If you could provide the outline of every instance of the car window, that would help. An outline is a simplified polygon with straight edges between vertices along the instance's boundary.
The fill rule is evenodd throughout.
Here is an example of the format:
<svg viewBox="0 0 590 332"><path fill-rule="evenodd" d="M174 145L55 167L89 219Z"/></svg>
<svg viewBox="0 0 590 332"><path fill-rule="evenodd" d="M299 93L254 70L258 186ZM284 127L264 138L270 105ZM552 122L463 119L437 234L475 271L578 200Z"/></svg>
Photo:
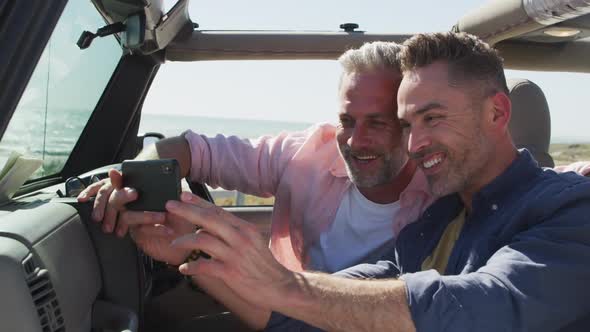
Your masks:
<svg viewBox="0 0 590 332"><path fill-rule="evenodd" d="M90 48L81 51L75 43L83 30L95 31L105 23L90 1L69 1L66 6L21 98L13 116L0 143L0 160L5 160L13 150L26 156L43 160L42 166L32 175L31 179L42 177L59 173L63 167L119 61L122 51L115 38L111 36L96 39Z"/></svg>
<svg viewBox="0 0 590 332"><path fill-rule="evenodd" d="M318 122L336 122L337 102L338 65L336 61L316 61L292 60L288 61L215 61L184 63L165 63L160 69L152 84L143 106L140 132L159 132L168 137L178 135L188 129L207 136L214 136L218 134L233 135L247 139L254 139L264 135L276 135L283 131L291 132L303 130ZM275 198L263 198L221 188L209 188L216 204L224 206L272 205ZM330 75L334 78L331 84L318 84L315 75ZM257 78L257 85L248 83L255 74ZM198 80L202 76L207 76L208 80ZM174 89L167 88L170 84L174 84Z"/></svg>

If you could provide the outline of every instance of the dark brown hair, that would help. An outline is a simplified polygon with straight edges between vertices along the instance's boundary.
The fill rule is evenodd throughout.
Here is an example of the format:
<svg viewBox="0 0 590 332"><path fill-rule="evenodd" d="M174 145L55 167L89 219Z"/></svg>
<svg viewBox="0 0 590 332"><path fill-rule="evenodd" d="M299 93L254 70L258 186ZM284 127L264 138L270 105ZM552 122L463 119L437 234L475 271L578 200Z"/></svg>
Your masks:
<svg viewBox="0 0 590 332"><path fill-rule="evenodd" d="M449 83L455 85L467 84L467 86L481 87L484 94L499 92L509 94L503 67L503 60L495 49L477 37L466 33L442 32L444 33L435 33L417 34L404 42L404 48L400 55L401 66L402 72L408 72L431 64L438 61L446 61L449 66ZM480 85L472 85L475 80Z"/></svg>

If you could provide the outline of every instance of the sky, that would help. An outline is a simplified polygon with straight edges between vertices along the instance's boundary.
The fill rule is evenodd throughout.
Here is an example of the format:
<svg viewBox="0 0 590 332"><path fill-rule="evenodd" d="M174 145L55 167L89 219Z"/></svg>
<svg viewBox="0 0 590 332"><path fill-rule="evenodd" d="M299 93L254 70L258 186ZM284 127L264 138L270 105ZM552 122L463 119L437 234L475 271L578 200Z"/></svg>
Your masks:
<svg viewBox="0 0 590 332"><path fill-rule="evenodd" d="M340 70L337 61L302 61L213 61L188 63L180 62L168 62L161 66L144 104L144 112L232 118L260 119L311 123L336 121L337 103L337 86ZM340 23L351 22L358 23L361 30L372 33L411 33L449 30L461 16L486 2L476 0L418 1L376 0L354 1L344 0L338 1L328 0L272 1L268 0L236 1L195 0L191 2L189 9L191 19L200 25L200 30L307 30L338 31ZM550 107L552 120L552 142L564 139L590 141L590 132L586 127L590 116L579 110L587 107L579 98L587 94L589 74L525 72L507 70L507 78L527 78L538 84L544 91Z"/></svg>

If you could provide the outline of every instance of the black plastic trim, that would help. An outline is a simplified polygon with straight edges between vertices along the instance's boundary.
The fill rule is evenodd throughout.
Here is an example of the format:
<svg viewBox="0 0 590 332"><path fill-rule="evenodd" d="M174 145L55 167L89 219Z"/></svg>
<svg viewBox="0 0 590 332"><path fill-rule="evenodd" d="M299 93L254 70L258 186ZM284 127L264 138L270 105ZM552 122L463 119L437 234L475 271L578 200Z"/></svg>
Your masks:
<svg viewBox="0 0 590 332"><path fill-rule="evenodd" d="M24 90L41 55L68 0L0 0L0 51L0 81L2 85L0 92L0 136L3 135Z"/></svg>
<svg viewBox="0 0 590 332"><path fill-rule="evenodd" d="M141 106L154 76L162 60L162 56L123 55L101 98L60 174L62 178L78 175L104 165L112 164L133 156L131 151L135 151L135 144L139 123Z"/></svg>

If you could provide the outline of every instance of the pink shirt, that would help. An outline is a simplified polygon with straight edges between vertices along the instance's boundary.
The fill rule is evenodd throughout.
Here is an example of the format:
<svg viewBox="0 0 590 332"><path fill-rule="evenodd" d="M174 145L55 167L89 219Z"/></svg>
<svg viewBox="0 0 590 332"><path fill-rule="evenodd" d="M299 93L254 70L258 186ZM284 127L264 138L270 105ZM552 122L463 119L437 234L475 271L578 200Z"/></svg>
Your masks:
<svg viewBox="0 0 590 332"><path fill-rule="evenodd" d="M213 187L221 187L263 197L275 196L275 201L272 218L270 248L277 260L290 269L298 271L305 269L308 258L307 252L312 244L318 241L320 233L328 229L333 221L342 197L351 183L347 175L344 162L340 155L335 137L336 127L329 124L322 124L297 133L282 133L275 137L265 136L253 141L238 138L234 136L226 137L219 135L213 138L208 138L189 131L184 134L190 146L192 162L191 167L191 180L206 183ZM400 195L400 210L392 224L394 234L398 234L403 227L417 218L434 199L429 192L424 174L418 169L408 186Z"/></svg>

